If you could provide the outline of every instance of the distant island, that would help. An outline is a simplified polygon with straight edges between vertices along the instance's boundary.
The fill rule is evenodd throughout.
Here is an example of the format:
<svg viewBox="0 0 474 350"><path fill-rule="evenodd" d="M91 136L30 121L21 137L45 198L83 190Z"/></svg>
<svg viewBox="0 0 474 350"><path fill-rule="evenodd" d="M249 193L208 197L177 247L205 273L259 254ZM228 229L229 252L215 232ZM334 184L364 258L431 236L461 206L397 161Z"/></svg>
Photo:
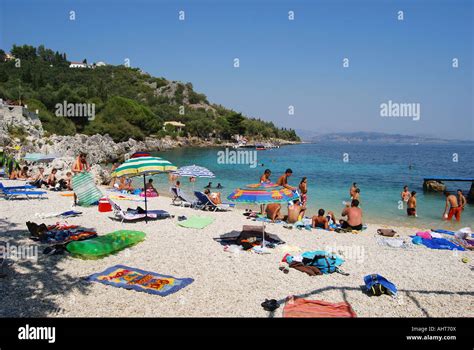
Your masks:
<svg viewBox="0 0 474 350"><path fill-rule="evenodd" d="M357 132L335 133L321 134L309 131L302 131L296 130L304 142L313 143L347 143L362 144L360 143L375 144L442 144L463 143L474 144L474 141L466 140L454 140L444 139L426 136L407 135L397 134L393 134L378 132L363 132L361 131Z"/></svg>

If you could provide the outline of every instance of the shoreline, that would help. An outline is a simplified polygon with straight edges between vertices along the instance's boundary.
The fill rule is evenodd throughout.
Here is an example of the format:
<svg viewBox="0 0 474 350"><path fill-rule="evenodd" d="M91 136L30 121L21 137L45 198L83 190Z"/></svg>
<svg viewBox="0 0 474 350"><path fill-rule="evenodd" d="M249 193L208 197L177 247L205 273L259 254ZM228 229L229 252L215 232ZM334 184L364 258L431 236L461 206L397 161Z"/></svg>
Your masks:
<svg viewBox="0 0 474 350"><path fill-rule="evenodd" d="M266 224L266 231L279 236L287 243L271 250L270 254L261 255L249 252L231 253L225 252L222 245L214 240L218 235L241 229L243 225L262 225L246 218L238 208L230 212L211 212L173 206L169 197L164 194L149 200L149 209L165 209L175 218L148 222L122 223L110 219L113 213L99 213L97 207L84 208L76 207L84 215L68 219L68 224L76 224L96 229L99 235L122 229L143 231L147 235L145 241L101 259L85 260L75 258L66 253L61 255L45 255L41 252L46 246L30 240L25 224L27 220L39 223L52 224L62 220L58 218L38 219L34 213L70 211L72 199L57 192L48 192L48 200L0 200L0 225L2 241L18 246L37 246L39 254L36 261L14 260L0 286L0 293L8 302L0 312L0 317L82 317L226 317L230 315L238 317L282 317L282 306L272 315L259 306L262 301L273 298L283 303L288 295L304 295L308 298L333 302L348 301L359 317L474 317L474 311L465 308L471 301L473 290L468 276L473 272L472 252L455 252L444 250L432 250L420 245L405 249L382 247L376 243L376 229L383 226L369 223L367 229L357 234L312 230L285 229L281 224ZM118 264L181 278L193 278L194 282L178 292L164 297L83 281L84 277ZM311 277L292 268L287 275L278 270L279 263L286 252L295 252L298 247L300 252L320 249L337 251L344 259L343 270L350 275L333 274ZM400 291L397 299L388 296L370 297L361 290L364 275L378 273L395 283ZM177 225L177 217L183 215L209 217L215 221L203 230L183 228ZM412 228L393 227L406 241L415 232ZM144 203L122 200L116 201L122 208L135 207ZM460 262L463 257L468 257L469 263Z"/></svg>

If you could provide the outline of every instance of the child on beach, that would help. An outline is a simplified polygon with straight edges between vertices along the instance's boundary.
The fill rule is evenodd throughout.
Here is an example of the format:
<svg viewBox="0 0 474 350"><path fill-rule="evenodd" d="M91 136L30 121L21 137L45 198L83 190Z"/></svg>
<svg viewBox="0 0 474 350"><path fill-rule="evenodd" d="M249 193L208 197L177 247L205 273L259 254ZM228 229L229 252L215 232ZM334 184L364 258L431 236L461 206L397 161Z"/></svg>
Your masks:
<svg viewBox="0 0 474 350"><path fill-rule="evenodd" d="M269 183L270 181L271 171L270 169L266 169L260 178L260 183Z"/></svg>
<svg viewBox="0 0 474 350"><path fill-rule="evenodd" d="M301 197L301 201L302 205L306 205L307 199L307 178L305 177L303 177L299 185L299 189Z"/></svg>

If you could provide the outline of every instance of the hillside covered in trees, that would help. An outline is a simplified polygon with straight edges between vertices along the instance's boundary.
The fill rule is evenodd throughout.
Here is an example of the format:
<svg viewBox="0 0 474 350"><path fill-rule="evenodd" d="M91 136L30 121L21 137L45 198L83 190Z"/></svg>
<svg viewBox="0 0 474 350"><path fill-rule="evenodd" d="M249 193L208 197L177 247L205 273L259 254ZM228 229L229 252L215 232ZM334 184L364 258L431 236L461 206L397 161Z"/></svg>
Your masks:
<svg viewBox="0 0 474 350"><path fill-rule="evenodd" d="M107 133L116 141L122 141L131 138L141 140L148 136L163 137L167 135L175 136L196 136L204 139L211 138L229 141L233 135L238 134L257 140L274 138L292 141L300 141L295 131L276 127L273 123L246 117L241 114L218 105L209 103L205 95L195 92L191 83L176 82L152 76L136 68L108 65L90 65L90 68L70 68L66 54L52 51L41 45L37 48L28 45L14 46L11 50L11 57L7 56L4 50L0 50L0 98L28 105L29 110L38 110L44 128L49 134L66 135L81 133L90 135ZM87 103L95 106L95 118L73 116L61 117L56 116L57 104L68 103ZM168 125L164 131L163 126L165 121L177 121L187 125L180 131Z"/></svg>

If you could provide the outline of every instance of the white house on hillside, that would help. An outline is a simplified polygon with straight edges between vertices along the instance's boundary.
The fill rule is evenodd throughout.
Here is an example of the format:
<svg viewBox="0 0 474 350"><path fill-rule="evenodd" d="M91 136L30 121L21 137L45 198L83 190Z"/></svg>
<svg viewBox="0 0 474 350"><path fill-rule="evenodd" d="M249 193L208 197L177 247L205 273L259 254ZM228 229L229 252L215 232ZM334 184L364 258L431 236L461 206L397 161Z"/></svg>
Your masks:
<svg viewBox="0 0 474 350"><path fill-rule="evenodd" d="M89 68L89 67L86 63L80 62L71 62L69 66L69 68Z"/></svg>

